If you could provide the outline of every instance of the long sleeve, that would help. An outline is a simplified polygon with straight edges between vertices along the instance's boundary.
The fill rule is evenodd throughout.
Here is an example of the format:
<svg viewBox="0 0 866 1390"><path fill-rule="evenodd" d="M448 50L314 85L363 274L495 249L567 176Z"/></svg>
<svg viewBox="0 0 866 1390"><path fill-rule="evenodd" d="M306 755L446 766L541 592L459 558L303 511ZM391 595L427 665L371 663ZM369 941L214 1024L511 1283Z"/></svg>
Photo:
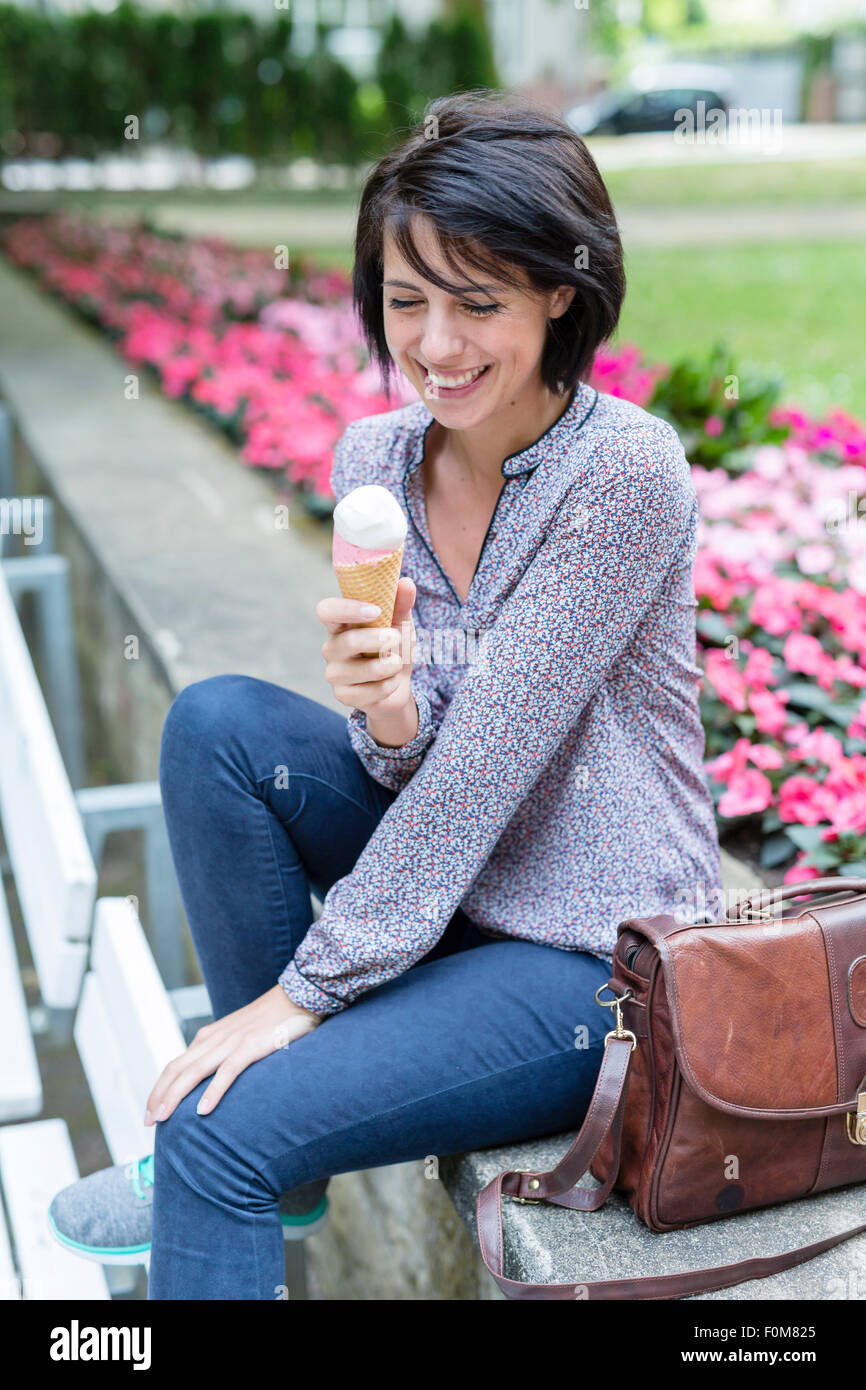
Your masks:
<svg viewBox="0 0 866 1390"><path fill-rule="evenodd" d="M422 765L383 817L350 874L338 881L279 981L291 999L325 1016L340 1011L364 992L404 972L435 944L502 832L637 631L695 525L695 500L687 463L672 430L653 429L600 435L592 472L566 492L541 545L490 631L485 661L470 668L450 704Z"/></svg>
<svg viewBox="0 0 866 1390"><path fill-rule="evenodd" d="M436 687L428 667L421 665L412 669L411 684L419 715L419 726L416 735L406 744L392 748L378 745L366 729L366 714L356 708L351 710L347 721L350 743L369 774L381 784L394 790L401 790L416 773L436 736L447 706Z"/></svg>

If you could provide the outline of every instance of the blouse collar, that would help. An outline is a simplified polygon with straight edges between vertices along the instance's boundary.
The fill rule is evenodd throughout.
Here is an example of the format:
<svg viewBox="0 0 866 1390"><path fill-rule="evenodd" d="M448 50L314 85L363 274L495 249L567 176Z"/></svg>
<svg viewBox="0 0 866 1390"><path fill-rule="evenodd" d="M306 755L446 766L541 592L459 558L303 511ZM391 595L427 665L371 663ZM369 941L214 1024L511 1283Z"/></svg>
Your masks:
<svg viewBox="0 0 866 1390"><path fill-rule="evenodd" d="M503 477L507 478L530 473L546 457L561 449L567 454L567 446L579 432L597 404L599 393L597 389L579 381L568 407L556 421L536 440L522 451L506 456L501 467ZM424 403L419 400L416 404L419 415L418 431L415 435L415 449L410 449L404 476L405 478L418 467L423 460L426 435L435 418Z"/></svg>

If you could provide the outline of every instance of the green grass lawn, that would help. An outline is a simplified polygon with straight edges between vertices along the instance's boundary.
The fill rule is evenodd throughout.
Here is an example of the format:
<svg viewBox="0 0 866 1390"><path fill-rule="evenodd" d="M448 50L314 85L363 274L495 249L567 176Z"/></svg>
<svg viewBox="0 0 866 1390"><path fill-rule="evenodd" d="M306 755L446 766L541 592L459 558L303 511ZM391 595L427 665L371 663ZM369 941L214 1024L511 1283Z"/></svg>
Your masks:
<svg viewBox="0 0 866 1390"><path fill-rule="evenodd" d="M864 252L855 241L791 243L686 249L639 248L626 256L628 291L616 341L633 340L651 360L667 362L686 353L703 353L720 337L729 343L737 359L779 369L786 380L785 398L819 414L834 404L866 419L866 355L863 351Z"/></svg>
<svg viewBox="0 0 866 1390"><path fill-rule="evenodd" d="M866 201L866 159L835 159L820 163L809 161L775 161L768 158L762 161L692 164L603 171L604 180L616 209L638 206L695 207L707 205L727 208L739 204L775 206L779 204L847 204Z"/></svg>

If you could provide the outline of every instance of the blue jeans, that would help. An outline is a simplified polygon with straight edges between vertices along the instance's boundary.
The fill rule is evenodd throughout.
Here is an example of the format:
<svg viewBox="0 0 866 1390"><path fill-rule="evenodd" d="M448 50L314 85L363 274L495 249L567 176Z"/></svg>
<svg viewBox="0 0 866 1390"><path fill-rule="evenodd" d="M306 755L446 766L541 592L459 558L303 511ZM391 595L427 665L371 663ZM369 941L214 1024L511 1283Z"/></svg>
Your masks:
<svg viewBox="0 0 866 1390"><path fill-rule="evenodd" d="M400 976L373 989L296 1041L245 1068L210 1114L199 1116L194 1109L210 1078L201 1081L156 1130L149 1299L274 1299L284 1279L284 1252L279 1207L280 1193L340 1173L458 1153L565 1131L581 1123L595 1082L609 1018L592 997L610 971L598 956L514 939L496 940L457 910L435 948ZM242 675L225 675L194 683L176 696L161 735L160 781L173 857L198 959L217 1019L271 989L312 922L310 888L321 899L336 880L348 874L396 794L370 778L349 744L344 717L278 685Z"/></svg>

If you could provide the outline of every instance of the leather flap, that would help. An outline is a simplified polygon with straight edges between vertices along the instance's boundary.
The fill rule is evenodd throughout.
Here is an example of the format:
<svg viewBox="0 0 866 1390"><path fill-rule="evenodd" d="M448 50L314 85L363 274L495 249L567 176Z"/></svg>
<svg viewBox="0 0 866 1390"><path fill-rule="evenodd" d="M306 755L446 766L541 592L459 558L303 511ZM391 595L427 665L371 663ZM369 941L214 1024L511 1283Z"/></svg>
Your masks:
<svg viewBox="0 0 866 1390"><path fill-rule="evenodd" d="M766 922L689 926L666 916L633 922L634 927L653 940L661 960L678 1059L686 1084L707 1103L731 1113L757 1118L810 1118L849 1110L866 1073L866 1028L858 1027L849 1010L851 962L866 953L866 898L858 903Z"/></svg>

